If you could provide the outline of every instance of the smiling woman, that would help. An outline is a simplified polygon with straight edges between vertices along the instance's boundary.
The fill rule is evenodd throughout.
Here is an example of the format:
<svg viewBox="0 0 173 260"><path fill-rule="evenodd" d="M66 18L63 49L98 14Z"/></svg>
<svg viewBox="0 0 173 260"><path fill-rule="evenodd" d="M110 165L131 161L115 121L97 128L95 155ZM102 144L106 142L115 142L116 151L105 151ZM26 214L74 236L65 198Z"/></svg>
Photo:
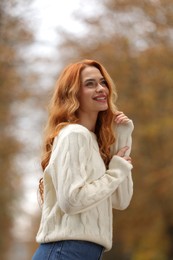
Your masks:
<svg viewBox="0 0 173 260"><path fill-rule="evenodd" d="M86 127L91 131L95 132L95 123L97 119L98 115L98 112L107 110L108 108L108 103L107 99L109 92L109 88L107 82L104 78L100 71L100 70L95 67L91 66L87 66L81 73L81 79L82 83L79 92L79 100L80 106L77 112L78 114L79 122Z"/></svg>
<svg viewBox="0 0 173 260"><path fill-rule="evenodd" d="M109 75L104 67L96 61L92 60L84 60L76 63L71 64L65 68L58 79L50 105L50 112L45 135L42 167L44 172L43 177L40 183L40 192L43 202L41 223L37 236L37 242L41 244L33 256L33 260L53 260L57 259L70 260L96 260L101 259L103 252L111 249L112 245L112 208L123 210L129 205L133 192L133 184L131 174L132 165L130 156L131 144L131 134L133 130L133 124L131 120L121 112L117 111L115 103L116 101L116 92L115 87Z"/></svg>

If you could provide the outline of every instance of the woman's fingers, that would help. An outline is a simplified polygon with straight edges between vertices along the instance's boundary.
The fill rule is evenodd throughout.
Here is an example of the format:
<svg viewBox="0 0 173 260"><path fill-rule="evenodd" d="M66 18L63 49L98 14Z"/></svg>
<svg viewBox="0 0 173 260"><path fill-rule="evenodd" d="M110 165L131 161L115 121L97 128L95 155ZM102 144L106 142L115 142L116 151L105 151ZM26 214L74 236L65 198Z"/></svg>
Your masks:
<svg viewBox="0 0 173 260"><path fill-rule="evenodd" d="M124 157L126 152L129 148L130 147L126 146L122 148L117 152L116 156L117 155L121 157Z"/></svg>
<svg viewBox="0 0 173 260"><path fill-rule="evenodd" d="M122 112L121 111L117 111L115 115L115 121L117 124L128 123L130 119Z"/></svg>
<svg viewBox="0 0 173 260"><path fill-rule="evenodd" d="M130 163L132 163L132 161L131 157L123 157L124 159Z"/></svg>
<svg viewBox="0 0 173 260"><path fill-rule="evenodd" d="M121 157L130 163L132 163L132 160L130 156L126 156L125 154L126 152L129 148L130 147L126 146L124 147L118 151L116 155Z"/></svg>

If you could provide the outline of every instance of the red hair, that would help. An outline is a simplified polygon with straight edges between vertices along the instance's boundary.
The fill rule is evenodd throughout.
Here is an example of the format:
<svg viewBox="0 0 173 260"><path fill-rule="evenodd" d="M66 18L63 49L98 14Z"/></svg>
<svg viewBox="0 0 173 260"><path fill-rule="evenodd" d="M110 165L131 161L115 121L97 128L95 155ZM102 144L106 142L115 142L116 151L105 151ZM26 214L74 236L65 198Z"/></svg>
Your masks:
<svg viewBox="0 0 173 260"><path fill-rule="evenodd" d="M84 60L82 61L68 65L61 73L55 87L54 93L51 100L49 107L49 116L45 132L42 163L41 161L43 172L47 165L48 165L52 150L54 139L58 134L61 129L65 126L69 124L78 122L77 112L80 105L78 99L78 94L81 84L81 73L83 69L89 66L93 66L100 70L101 74L105 79L107 83L109 89L108 104L108 110L99 112L98 117L96 124L95 133L97 136L98 143L100 150L101 155L104 161L106 166L107 166L111 158L110 151L110 146L115 142L115 138L114 133L112 128L115 114L116 108L115 104L117 96L116 90L113 82L111 78L105 68L98 62L94 60ZM40 180L39 188L42 200L43 200L43 179Z"/></svg>

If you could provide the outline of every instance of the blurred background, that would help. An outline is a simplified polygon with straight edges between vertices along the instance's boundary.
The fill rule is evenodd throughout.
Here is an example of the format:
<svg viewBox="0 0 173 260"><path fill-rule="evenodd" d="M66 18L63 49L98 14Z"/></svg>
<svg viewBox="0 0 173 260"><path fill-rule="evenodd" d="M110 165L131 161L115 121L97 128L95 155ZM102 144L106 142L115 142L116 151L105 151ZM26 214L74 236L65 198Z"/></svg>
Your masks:
<svg viewBox="0 0 173 260"><path fill-rule="evenodd" d="M0 155L0 244L1 260L30 260L36 247L35 236L38 229L41 211L38 200L38 182L42 174L40 164L40 159L43 131L47 116L47 104L60 71L65 65L83 58L90 58L98 60L105 66L115 82L119 96L118 101L118 108L134 120L135 128L133 135L133 163L134 195L130 207L122 212L114 211L114 237L112 250L104 254L104 260L173 260L173 109L173 0L90 0L86 1L78 0L65 0L61 1L47 0L0 0Z"/></svg>

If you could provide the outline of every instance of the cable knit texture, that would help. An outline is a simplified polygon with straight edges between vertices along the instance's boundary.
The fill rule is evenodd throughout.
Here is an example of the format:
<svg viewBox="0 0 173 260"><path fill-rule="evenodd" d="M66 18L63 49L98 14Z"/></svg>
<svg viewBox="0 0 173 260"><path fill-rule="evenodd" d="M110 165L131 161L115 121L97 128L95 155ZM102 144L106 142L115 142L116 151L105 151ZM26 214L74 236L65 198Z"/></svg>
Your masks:
<svg viewBox="0 0 173 260"><path fill-rule="evenodd" d="M132 165L124 159L114 154L107 170L100 155L96 135L84 127L78 124L71 124L62 129L58 136L55 138L51 157L49 163L44 172L44 202L42 210L42 216L39 230L36 239L40 243L72 239L85 240L97 243L105 247L106 250L110 250L112 246L112 208L123 210L129 205L133 191L133 184L131 176ZM133 130L133 124L131 120L129 123L117 127L117 140L116 145L112 146L112 153L115 154L118 150L126 145L130 147L128 154L130 153L131 145L131 134Z"/></svg>

